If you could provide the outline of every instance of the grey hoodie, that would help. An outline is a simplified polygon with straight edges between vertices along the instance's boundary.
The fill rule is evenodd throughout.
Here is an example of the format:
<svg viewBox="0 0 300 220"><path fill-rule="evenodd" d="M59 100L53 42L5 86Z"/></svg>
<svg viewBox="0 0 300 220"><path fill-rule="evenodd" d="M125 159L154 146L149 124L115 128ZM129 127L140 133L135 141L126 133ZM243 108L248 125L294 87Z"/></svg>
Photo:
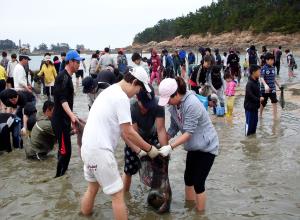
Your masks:
<svg viewBox="0 0 300 220"><path fill-rule="evenodd" d="M191 134L191 138L184 144L184 149L187 151L198 151L208 152L218 156L219 142L216 130L213 126L207 111L197 98L193 92L188 91L183 97L179 109L175 106L170 106L169 111L171 114L171 124L168 130L168 134L173 138L180 130L182 134L183 133L187 132Z"/></svg>

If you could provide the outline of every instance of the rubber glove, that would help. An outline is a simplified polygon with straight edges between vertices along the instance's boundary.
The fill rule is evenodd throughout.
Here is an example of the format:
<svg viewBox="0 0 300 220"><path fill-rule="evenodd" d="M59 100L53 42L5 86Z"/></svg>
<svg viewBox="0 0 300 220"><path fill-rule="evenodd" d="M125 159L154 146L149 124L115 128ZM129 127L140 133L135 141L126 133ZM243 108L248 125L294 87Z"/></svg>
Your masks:
<svg viewBox="0 0 300 220"><path fill-rule="evenodd" d="M171 152L173 150L171 145L167 145L162 147L159 149L159 154L163 156L164 157L168 156Z"/></svg>

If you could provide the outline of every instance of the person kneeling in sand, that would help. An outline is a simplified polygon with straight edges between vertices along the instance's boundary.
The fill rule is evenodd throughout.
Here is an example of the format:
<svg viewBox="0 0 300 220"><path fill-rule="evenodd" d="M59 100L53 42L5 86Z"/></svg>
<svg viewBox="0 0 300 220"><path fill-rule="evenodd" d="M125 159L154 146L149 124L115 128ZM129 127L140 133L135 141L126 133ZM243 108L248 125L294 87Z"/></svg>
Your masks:
<svg viewBox="0 0 300 220"><path fill-rule="evenodd" d="M50 121L52 116L54 107L54 103L51 101L45 101L44 105L43 106L43 113L41 113L37 116L37 120L31 132L31 134L28 138L28 140L25 146L25 150L26 156L29 159L36 159L40 160L45 159L45 158L50 151L53 150L55 142L55 136L52 128L51 121Z"/></svg>

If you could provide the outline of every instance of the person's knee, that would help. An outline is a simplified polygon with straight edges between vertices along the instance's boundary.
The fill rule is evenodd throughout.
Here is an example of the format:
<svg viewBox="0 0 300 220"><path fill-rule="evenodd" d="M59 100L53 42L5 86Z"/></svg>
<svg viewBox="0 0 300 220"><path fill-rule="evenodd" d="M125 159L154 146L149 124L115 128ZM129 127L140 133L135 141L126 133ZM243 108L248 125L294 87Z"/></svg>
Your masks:
<svg viewBox="0 0 300 220"><path fill-rule="evenodd" d="M111 195L112 199L112 203L113 207L117 208L117 207L126 205L125 204L123 190L123 189L119 191L118 192Z"/></svg>
<svg viewBox="0 0 300 220"><path fill-rule="evenodd" d="M90 182L88 186L87 192L91 195L94 196L96 195L98 191L100 186L99 185L97 182Z"/></svg>

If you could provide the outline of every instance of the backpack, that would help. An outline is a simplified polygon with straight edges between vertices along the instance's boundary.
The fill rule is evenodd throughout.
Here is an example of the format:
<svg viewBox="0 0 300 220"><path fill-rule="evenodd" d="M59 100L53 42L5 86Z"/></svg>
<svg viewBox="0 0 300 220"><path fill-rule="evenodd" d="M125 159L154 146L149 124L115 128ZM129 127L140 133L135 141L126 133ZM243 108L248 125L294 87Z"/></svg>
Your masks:
<svg viewBox="0 0 300 220"><path fill-rule="evenodd" d="M257 54L255 50L249 50L248 54L249 56L249 65L257 64Z"/></svg>
<svg viewBox="0 0 300 220"><path fill-rule="evenodd" d="M221 75L221 70L220 68L215 66L215 67L212 68L211 75L211 80L212 84L216 90L220 89L222 87L223 83Z"/></svg>

